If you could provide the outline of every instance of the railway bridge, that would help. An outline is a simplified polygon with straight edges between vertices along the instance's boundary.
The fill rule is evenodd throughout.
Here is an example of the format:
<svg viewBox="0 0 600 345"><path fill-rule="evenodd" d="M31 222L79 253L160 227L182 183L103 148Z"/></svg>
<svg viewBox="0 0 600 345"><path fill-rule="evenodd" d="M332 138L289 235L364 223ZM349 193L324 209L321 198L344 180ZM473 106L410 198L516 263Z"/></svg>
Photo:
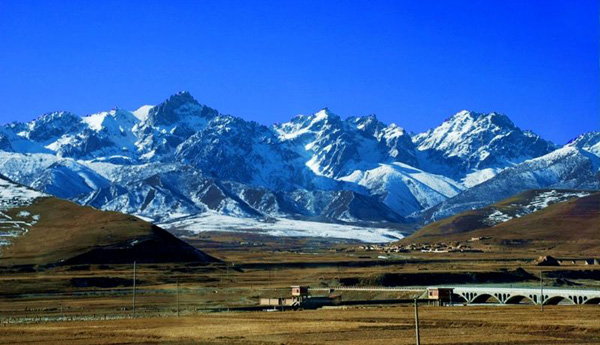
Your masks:
<svg viewBox="0 0 600 345"><path fill-rule="evenodd" d="M479 303L484 303L490 300L502 304L516 304L526 302L534 304L555 305L560 303L565 304L600 304L600 290L578 289L544 288L512 288L486 287L453 286L453 297L459 299L454 302Z"/></svg>
<svg viewBox="0 0 600 345"><path fill-rule="evenodd" d="M310 291L360 291L412 291L420 295L424 295L429 289L448 288L452 289L452 302L472 304L489 302L503 304L515 304L524 303L539 304L541 300L544 305L569 304L600 304L600 290L585 289L539 288L515 287L494 287L461 285L463 286L401 287L348 287L348 286L325 288L310 288Z"/></svg>

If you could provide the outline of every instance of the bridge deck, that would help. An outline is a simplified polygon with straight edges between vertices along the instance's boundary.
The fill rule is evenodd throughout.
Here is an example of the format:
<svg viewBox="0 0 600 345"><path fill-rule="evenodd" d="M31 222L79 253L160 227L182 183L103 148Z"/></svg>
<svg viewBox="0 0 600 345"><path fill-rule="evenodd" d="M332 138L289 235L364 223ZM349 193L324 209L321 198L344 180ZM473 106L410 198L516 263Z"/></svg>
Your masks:
<svg viewBox="0 0 600 345"><path fill-rule="evenodd" d="M486 296L493 297L500 303L517 303L524 299L528 300L538 305L540 300L545 304L553 303L554 304L559 303L563 300L569 301L573 304L600 304L600 290L595 289L573 288L569 289L545 287L543 289L531 287L504 287L482 286L466 286L422 286L400 287L368 287L346 286L338 286L327 288L309 288L309 291L359 291L382 292L424 292L428 289L433 288L450 288L454 289L454 295L460 296L468 303L476 303L486 298Z"/></svg>

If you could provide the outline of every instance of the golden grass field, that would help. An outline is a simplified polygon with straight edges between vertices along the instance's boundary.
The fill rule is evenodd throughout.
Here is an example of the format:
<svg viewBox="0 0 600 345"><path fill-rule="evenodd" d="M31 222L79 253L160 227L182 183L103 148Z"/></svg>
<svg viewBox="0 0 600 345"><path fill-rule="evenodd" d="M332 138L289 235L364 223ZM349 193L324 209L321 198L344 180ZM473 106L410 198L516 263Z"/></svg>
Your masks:
<svg viewBox="0 0 600 345"><path fill-rule="evenodd" d="M580 265L549 267L536 266L534 259L546 253L544 249L507 250L493 246L483 253L393 253L381 260L382 253L357 249L357 243L323 243L313 239L281 239L252 235L206 233L185 238L190 244L224 261L207 265L189 263L137 264L136 318L132 319L132 264L106 264L20 267L7 265L0 268L0 344L197 344L414 344L413 308L407 304L374 304L367 307L347 306L331 309L273 312L238 310L256 306L260 297L289 296L289 286L298 284L316 287L336 286L340 284L386 285L385 277L403 278L406 285L436 285L423 279L458 276L488 274L499 279L519 269L525 270L527 278L514 284L537 286L539 271L543 269L546 275L545 286L570 286L600 288L599 267ZM600 344L600 309L598 305L574 306L547 306L542 314L537 305L495 306L442 307L424 306L420 308L422 344ZM343 301L406 300L418 297L402 292L368 293L344 292ZM581 260L589 255L563 253L559 258ZM570 274L568 278L551 275L562 272ZM176 317L178 303L181 317Z"/></svg>
<svg viewBox="0 0 600 345"><path fill-rule="evenodd" d="M196 316L128 319L119 320L58 322L0 326L0 344L332 344L415 344L414 313L412 305L383 308L326 309L305 311L271 312L230 312L202 314ZM596 306L547 306L543 312L536 306L471 307L419 307L421 344L600 344L600 309Z"/></svg>
<svg viewBox="0 0 600 345"><path fill-rule="evenodd" d="M441 256L419 253L390 264L376 261L377 253L349 253L321 250L308 255L284 251L263 249L254 251L208 249L210 253L236 262L236 267L186 265L182 264L138 264L136 307L138 318L131 320L131 287L125 283L115 287L75 286L72 279L107 278L131 279L131 265L87 265L51 268L34 272L4 272L0 277L0 344L309 344L414 344L413 307L407 304L362 307L348 306L329 309L276 312L252 311L238 312L234 308L256 306L259 296L274 295L287 296L291 284L305 284L313 286L337 285L342 278L357 277L367 279L385 274L407 275L425 273L498 272L520 268L535 274L540 268L531 261L538 254L470 254L448 253ZM544 312L532 305L504 306L491 306L420 307L422 344L600 344L600 308L596 305L572 306L546 306ZM405 299L416 297L401 293L344 293L344 299ZM549 275L553 271L598 271L594 266L544 268ZM579 280L578 283L598 288L597 280ZM181 317L176 317L177 295L177 280L179 284L179 301ZM547 287L557 282L548 278ZM54 319L50 322L43 322L47 317ZM80 321L83 317L94 320Z"/></svg>

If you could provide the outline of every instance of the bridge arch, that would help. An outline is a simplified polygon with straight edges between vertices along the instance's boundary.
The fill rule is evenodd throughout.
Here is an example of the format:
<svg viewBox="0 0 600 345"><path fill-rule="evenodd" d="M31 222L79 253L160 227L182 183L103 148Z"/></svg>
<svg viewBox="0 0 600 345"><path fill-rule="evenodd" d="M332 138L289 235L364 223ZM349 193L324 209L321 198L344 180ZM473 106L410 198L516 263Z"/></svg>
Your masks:
<svg viewBox="0 0 600 345"><path fill-rule="evenodd" d="M491 303L501 303L501 300L497 297L492 294L483 293L478 295L473 298L471 303L486 303L490 300L496 301Z"/></svg>
<svg viewBox="0 0 600 345"><path fill-rule="evenodd" d="M505 300L505 304L535 304L536 302L529 297L528 296L520 295L512 295L514 296L510 296Z"/></svg>
<svg viewBox="0 0 600 345"><path fill-rule="evenodd" d="M600 297L593 297L589 299L584 302L584 304L600 304Z"/></svg>
<svg viewBox="0 0 600 345"><path fill-rule="evenodd" d="M469 302L467 297L464 296L459 294L455 294L453 293L451 297L453 302L460 303L467 303Z"/></svg>
<svg viewBox="0 0 600 345"><path fill-rule="evenodd" d="M577 304L575 301L570 299L571 298L560 296L552 296L554 297L550 297L544 300L543 304L550 305L557 305L561 303L567 302L567 304Z"/></svg>

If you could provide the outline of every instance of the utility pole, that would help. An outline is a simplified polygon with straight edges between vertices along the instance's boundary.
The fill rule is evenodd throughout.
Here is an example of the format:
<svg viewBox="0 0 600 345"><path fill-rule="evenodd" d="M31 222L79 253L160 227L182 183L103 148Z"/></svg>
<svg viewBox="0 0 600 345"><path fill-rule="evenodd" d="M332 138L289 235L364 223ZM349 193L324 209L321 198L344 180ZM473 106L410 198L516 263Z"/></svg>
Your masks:
<svg viewBox="0 0 600 345"><path fill-rule="evenodd" d="M420 336L419 327L418 308L418 302L416 297L414 300L415 324L415 327L416 345L420 345Z"/></svg>
<svg viewBox="0 0 600 345"><path fill-rule="evenodd" d="M540 270L540 294L541 296L540 301L541 311L543 312L544 310L543 301L544 303L543 286L543 271Z"/></svg>
<svg viewBox="0 0 600 345"><path fill-rule="evenodd" d="M179 281L178 277L176 281L176 285L177 293L176 291L177 297L177 317L181 316L180 315L180 311L179 296Z"/></svg>
<svg viewBox="0 0 600 345"><path fill-rule="evenodd" d="M137 317L136 316L135 302L136 300L136 261L134 261L133 268L133 273L132 298L132 310L133 318Z"/></svg>

